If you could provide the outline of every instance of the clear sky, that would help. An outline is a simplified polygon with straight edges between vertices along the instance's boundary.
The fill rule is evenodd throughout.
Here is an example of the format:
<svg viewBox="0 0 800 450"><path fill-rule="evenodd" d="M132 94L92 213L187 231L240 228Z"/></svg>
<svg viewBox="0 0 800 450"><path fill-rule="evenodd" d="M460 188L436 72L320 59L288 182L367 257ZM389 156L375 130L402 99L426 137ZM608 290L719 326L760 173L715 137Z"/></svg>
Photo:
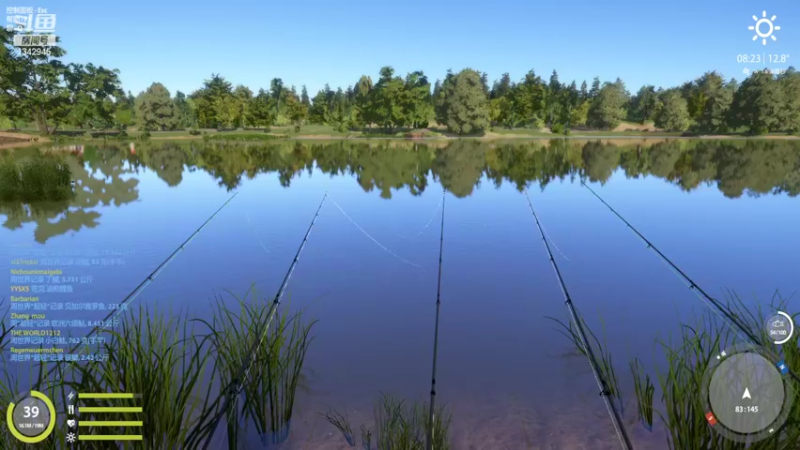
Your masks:
<svg viewBox="0 0 800 450"><path fill-rule="evenodd" d="M311 96L327 82L334 88L354 84L363 73L376 79L379 68L391 64L400 74L422 69L432 81L443 77L449 67L456 71L468 66L488 73L491 82L507 72L517 81L531 68L546 79L555 68L563 81L622 78L632 92L644 84L674 86L712 69L741 80L743 67L754 68L765 64L737 63L737 54L789 54L800 67L800 3L796 0L762 0L756 1L698 0L642 1L508 0L495 3L470 0L408 0L401 2L369 2L350 0L227 1L141 0L122 2L90 0L35 3L31 0L6 0L10 5L44 7L57 14L56 33L61 36L71 62L88 62L120 69L124 88L136 94L156 80L171 90L193 91L214 72L252 89L267 88L272 77L281 77L286 85L307 85ZM752 39L753 14L761 17L763 10L782 28L774 33L778 40L764 45ZM777 69L790 64L767 64Z"/></svg>

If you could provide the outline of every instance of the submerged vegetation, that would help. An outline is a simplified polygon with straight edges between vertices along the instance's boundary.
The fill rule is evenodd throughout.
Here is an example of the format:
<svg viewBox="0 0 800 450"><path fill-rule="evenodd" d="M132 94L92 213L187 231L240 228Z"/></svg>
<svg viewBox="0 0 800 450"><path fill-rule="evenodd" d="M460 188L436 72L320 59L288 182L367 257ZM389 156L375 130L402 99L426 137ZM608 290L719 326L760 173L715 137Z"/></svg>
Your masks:
<svg viewBox="0 0 800 450"><path fill-rule="evenodd" d="M0 200L43 201L58 201L70 198L72 193L72 182L71 169L63 157L45 154L37 155L30 159L18 161L10 157L0 157Z"/></svg>
<svg viewBox="0 0 800 450"><path fill-rule="evenodd" d="M219 296L216 300L215 318L209 321L199 321L183 315L167 315L141 307L135 312L124 313L118 327L101 332L106 341L89 350L110 355L107 360L97 360L90 364L52 363L50 378L43 364L32 367L33 377L29 386L49 394L58 408L64 408L67 392L134 392L142 395L140 399L87 399L83 406L139 406L144 414L130 413L103 414L101 420L143 421L141 428L127 428L141 431L146 449L199 448L211 435L215 418L224 413L228 419L226 437L230 448L240 448L249 424L253 424L262 442L276 443L287 439L296 395L306 353L311 342L310 333L314 322L304 322L300 313L291 315L285 310L280 313L256 359L251 376L244 380L241 398L227 411L222 410L223 400L232 385L241 380L233 380L228 374L246 360L246 352L266 323L266 302L249 293L242 300L234 299L241 312L229 309ZM10 370L4 370L5 376L0 382L0 414L5 417L7 405L19 391L19 381L13 378ZM59 422L47 448L64 448L66 432L63 422ZM0 436L3 448L28 448L9 436L3 426ZM101 449L118 448L117 443L86 442L86 448ZM81 434L102 434L99 428L86 428ZM81 421L92 420L93 413L81 413ZM128 443L123 448L140 448ZM220 429L214 439L223 437Z"/></svg>
<svg viewBox="0 0 800 450"><path fill-rule="evenodd" d="M714 431L709 425L706 417L707 407L703 399L704 378L712 360L721 352L743 342L727 322L733 320L744 325L748 333L761 337L761 342L756 344L783 358L792 372L800 372L800 351L797 334L788 342L778 348L769 338L764 325L768 317L760 307L753 311L735 293L730 293L722 319L712 311L706 309L691 323L684 323L678 336L674 339L657 341L660 359L656 367L647 370L637 357L630 362L638 418L646 429L658 433L664 432L670 448L676 450L690 449L759 450L794 450L800 446L800 387L795 380L789 380L788 395L794 396L786 423L775 436L750 444L735 442ZM591 344L601 356L602 375L613 387L617 401L624 404L621 386L615 375L610 353L596 339ZM571 325L560 323L560 331L566 330L566 334L577 350L583 354L584 350ZM785 310L789 301L776 293L769 310ZM660 396L656 402L656 392Z"/></svg>
<svg viewBox="0 0 800 450"><path fill-rule="evenodd" d="M422 450L426 448L427 433L430 428L429 406L426 402L410 404L390 394L383 393L374 406L374 429L364 424L360 425L360 434L361 446L364 450L392 450L396 449L411 450ZM447 450L451 448L449 431L452 415L446 407L439 407L434 415L432 448L439 450ZM331 409L324 414L325 419L340 431L350 447L358 446L349 418L335 409Z"/></svg>

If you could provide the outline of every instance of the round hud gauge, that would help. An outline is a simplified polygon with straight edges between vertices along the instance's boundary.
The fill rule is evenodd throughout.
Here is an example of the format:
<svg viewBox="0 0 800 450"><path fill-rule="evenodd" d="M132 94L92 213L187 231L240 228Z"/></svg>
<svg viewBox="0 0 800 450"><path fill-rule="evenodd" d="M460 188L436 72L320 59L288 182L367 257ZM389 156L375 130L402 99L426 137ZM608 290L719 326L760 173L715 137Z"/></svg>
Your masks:
<svg viewBox="0 0 800 450"><path fill-rule="evenodd" d="M734 441L746 443L752 443L766 438L778 432L784 424L791 409L793 397L788 377L783 376L786 372L784 362L764 349L747 345L736 345L714 356L706 371L703 382L703 396L706 406L706 418L709 425L717 432Z"/></svg>
<svg viewBox="0 0 800 450"><path fill-rule="evenodd" d="M31 390L27 395L21 396L20 400L9 404L6 420L11 434L19 441L30 444L41 442L49 437L53 430L55 425L56 414L54 406L50 399L43 393Z"/></svg>

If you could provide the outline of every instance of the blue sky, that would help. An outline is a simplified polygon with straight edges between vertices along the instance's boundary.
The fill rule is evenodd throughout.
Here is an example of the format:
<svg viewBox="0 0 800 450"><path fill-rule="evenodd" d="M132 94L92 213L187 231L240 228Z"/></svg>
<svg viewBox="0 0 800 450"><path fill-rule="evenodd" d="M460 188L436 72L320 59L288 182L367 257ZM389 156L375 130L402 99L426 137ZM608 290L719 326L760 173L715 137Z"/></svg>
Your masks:
<svg viewBox="0 0 800 450"><path fill-rule="evenodd" d="M613 2L508 0L497 4L467 0L407 0L403 2L367 2L351 0L229 1L224 2L139 0L132 2L95 1L34 3L30 0L7 0L18 6L45 7L58 15L57 32L69 54L68 61L93 63L120 69L124 88L137 93L156 80L172 90L193 91L213 72L251 88L268 87L270 78L281 77L287 85L306 85L312 95L327 82L333 87L354 84L363 73L376 78L380 66L391 65L401 74L421 69L433 80L443 77L449 67L456 71L468 66L488 73L491 81L508 71L516 81L531 69L546 77L556 68L562 81L622 78L633 92L645 83L663 86L676 85L712 69L741 80L743 67L757 65L737 63L736 54L787 53L800 61L800 3L795 0L736 2L725 0L617 1ZM752 40L753 32L746 29L763 10L776 17L776 41L763 45Z"/></svg>

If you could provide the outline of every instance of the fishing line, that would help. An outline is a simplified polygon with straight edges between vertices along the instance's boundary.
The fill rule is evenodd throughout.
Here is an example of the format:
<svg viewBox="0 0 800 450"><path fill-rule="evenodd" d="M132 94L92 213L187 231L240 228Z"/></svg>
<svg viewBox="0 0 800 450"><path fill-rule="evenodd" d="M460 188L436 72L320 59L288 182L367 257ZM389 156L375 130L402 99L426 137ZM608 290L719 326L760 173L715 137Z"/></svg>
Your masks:
<svg viewBox="0 0 800 450"><path fill-rule="evenodd" d="M586 188L615 215L635 234L646 244L648 249L652 249L659 257L672 271L692 291L741 339L743 333L751 341L762 347L764 346L759 338L749 331L746 326L741 323L736 315L731 315L727 313L722 303L709 295L683 271L657 248L642 234L582 180L581 184ZM791 370L787 366L788 374L796 381L800 382L800 377ZM756 349L750 344L751 350L756 351ZM731 323L736 324L736 329L731 324Z"/></svg>
<svg viewBox="0 0 800 450"><path fill-rule="evenodd" d="M255 227L250 218L249 214L246 214L246 216L247 220L250 225L256 239L259 243L264 251L268 254L272 254L271 253L264 244L260 238L257 232Z"/></svg>
<svg viewBox="0 0 800 450"><path fill-rule="evenodd" d="M439 255L436 303L435 328L434 333L433 355L432 374L430 397L430 405L427 441L427 450L432 450L433 441L435 408L436 384L436 377L438 350L439 316L440 318L442 265L443 247L443 239L445 212L444 206L446 189L443 190L441 205L442 206Z"/></svg>
<svg viewBox="0 0 800 450"><path fill-rule="evenodd" d="M418 237L424 233L431 224L439 211L439 210L443 205L443 199L437 205L437 206L426 225L422 229L420 232L410 237L405 237L398 233L398 236L406 240L414 239L414 238Z"/></svg>
<svg viewBox="0 0 800 450"><path fill-rule="evenodd" d="M555 243L545 228L542 225L542 229L545 235L549 241L557 251L566 261L571 262L571 260L565 255L564 254Z"/></svg>
<svg viewBox="0 0 800 450"><path fill-rule="evenodd" d="M629 450L633 448L629 438L622 424L622 420L620 415L610 398L610 391L606 382L601 375L594 352L589 344L583 325L576 310L572 300L544 233L538 217L534 209L527 188L524 192L528 201L529 205L543 243L548 254L549 260L558 280L565 302L577 331L577 335L580 340L580 344L584 349L595 379L597 384L600 389L600 395L603 399L607 409L618 438L623 449Z"/></svg>
<svg viewBox="0 0 800 450"><path fill-rule="evenodd" d="M249 361L245 360L241 369L238 377L232 379L231 384L237 383L237 380L241 380L235 388L231 389L225 399L221 409L214 420L211 431L203 448L208 449L214 434L223 416L231 406L232 401L234 409L240 394L249 375L250 370L256 361L258 351L265 340L268 333L269 327L276 313L289 281L296 267L302 252L318 217L324 203L329 198L326 192L310 224L290 266L273 300L269 310L266 323L263 330L260 334L260 338L256 341L251 349L247 352L250 356Z"/></svg>
<svg viewBox="0 0 800 450"><path fill-rule="evenodd" d="M422 267L401 257L387 248L379 242L368 233L346 213L331 196L330 200L350 222L354 225L366 236L382 249L391 255L403 262L409 265L413 266L417 268L422 269Z"/></svg>
<svg viewBox="0 0 800 450"><path fill-rule="evenodd" d="M84 338L88 338L100 330L107 328L110 319L117 316L127 309L127 305L131 303L161 272L169 263L173 261L176 257L200 232L221 211L238 195L237 191L176 249L149 275L130 293L123 300L117 310L110 313L102 320L102 325L95 326ZM70 354L75 352L82 344L78 343L69 352ZM55 370L57 366L46 373L45 379L49 377ZM84 348L89 348L87 343Z"/></svg>

